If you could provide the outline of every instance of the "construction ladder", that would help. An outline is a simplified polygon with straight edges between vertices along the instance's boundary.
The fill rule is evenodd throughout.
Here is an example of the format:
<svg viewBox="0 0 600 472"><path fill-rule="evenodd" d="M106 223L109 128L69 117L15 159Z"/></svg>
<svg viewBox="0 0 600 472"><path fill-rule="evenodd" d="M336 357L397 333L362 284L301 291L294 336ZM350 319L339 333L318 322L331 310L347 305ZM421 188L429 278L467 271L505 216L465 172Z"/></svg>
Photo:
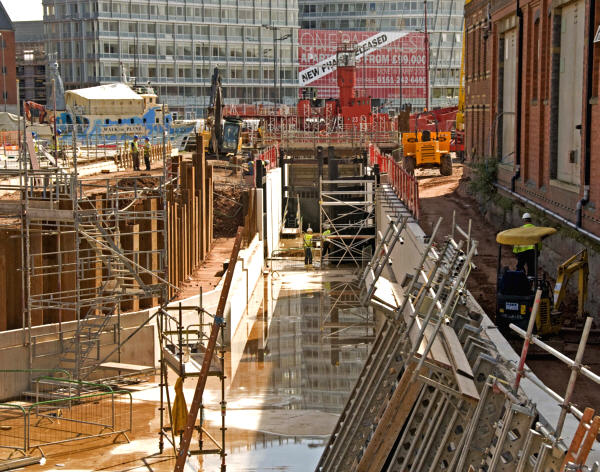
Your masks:
<svg viewBox="0 0 600 472"><path fill-rule="evenodd" d="M241 245L243 228L238 227L236 236L219 301L217 309L204 356L200 373L192 402L190 407L184 432L182 436L174 470L174 472L183 472L185 465L198 413L201 406L203 394L216 345L219 331L224 324L224 314L227 300L235 268ZM225 463L225 453L222 457L221 471L224 472L226 468Z"/></svg>

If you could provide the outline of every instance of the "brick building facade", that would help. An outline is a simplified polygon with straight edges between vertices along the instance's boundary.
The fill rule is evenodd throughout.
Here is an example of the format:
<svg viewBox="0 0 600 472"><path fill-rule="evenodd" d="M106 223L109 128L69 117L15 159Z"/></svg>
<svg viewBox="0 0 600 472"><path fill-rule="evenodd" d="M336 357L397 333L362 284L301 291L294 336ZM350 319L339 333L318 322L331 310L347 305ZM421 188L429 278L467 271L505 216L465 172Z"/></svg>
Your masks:
<svg viewBox="0 0 600 472"><path fill-rule="evenodd" d="M492 52L491 25L489 19L490 0L474 0L465 6L465 92L465 127L467 131L465 138L465 149L467 156L472 158L478 156L487 156L491 154L489 138L491 118L494 114L492 109L495 105L492 101L491 87L492 79Z"/></svg>
<svg viewBox="0 0 600 472"><path fill-rule="evenodd" d="M16 65L15 36L14 27L7 13L0 2L0 105L0 111L16 112L17 106Z"/></svg>
<svg viewBox="0 0 600 472"><path fill-rule="evenodd" d="M600 18L600 3L595 0L499 0L474 0L465 6L466 43L465 66L466 148L468 159L477 159L493 156L499 160L498 185L516 193L515 197L528 200L596 235L600 235L600 111L598 104L600 77L600 43L592 43ZM590 4L595 14L590 18Z"/></svg>

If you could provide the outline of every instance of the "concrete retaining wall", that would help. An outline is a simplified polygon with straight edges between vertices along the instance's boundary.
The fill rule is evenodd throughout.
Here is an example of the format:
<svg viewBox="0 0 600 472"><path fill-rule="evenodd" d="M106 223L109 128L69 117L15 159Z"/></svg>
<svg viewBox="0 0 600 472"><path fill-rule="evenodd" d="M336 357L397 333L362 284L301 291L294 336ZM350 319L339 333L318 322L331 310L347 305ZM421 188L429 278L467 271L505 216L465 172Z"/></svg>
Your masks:
<svg viewBox="0 0 600 472"><path fill-rule="evenodd" d="M32 365L34 369L53 369L57 365L60 353L60 345L58 324L51 324L31 328L31 345L26 345L27 340L22 330L15 330L0 332L0 400L15 397L28 388L29 377L28 373L2 373L3 370L29 370L29 359L32 355ZM108 360L140 365L155 366L157 336L154 324L144 327L129 340L121 349L120 356L116 353ZM125 339L133 333L135 329L146 321L151 314L152 310L145 310L141 312L121 314L121 339ZM102 334L101 341L100 359L109 354L115 347L115 339L118 334L115 329ZM76 327L76 322L64 322L61 329L67 333L65 338L71 337ZM52 375L49 371L40 375Z"/></svg>
<svg viewBox="0 0 600 472"><path fill-rule="evenodd" d="M241 252L234 273L227 309L227 318L226 339L230 341L231 359L231 370L228 377L233 377L243 353L251 325L248 308L252 306L250 302L258 283L262 278L262 274L264 259L264 246L257 234L248 248Z"/></svg>
<svg viewBox="0 0 600 472"><path fill-rule="evenodd" d="M266 256L270 257L273 251L279 248L279 243L280 231L282 224L282 168L276 168L267 172L266 185L266 200L265 217L266 223L265 228L266 250Z"/></svg>
<svg viewBox="0 0 600 472"><path fill-rule="evenodd" d="M16 372L3 373L2 370L27 370L29 366L29 357L32 356L34 369L52 369L57 365L60 351L59 329L58 324L50 324L31 328L32 345L27 346L23 330L15 330L0 332L0 401L15 397L28 388L29 374ZM256 235L249 247L242 251L237 262L226 312L227 329L226 340L232 347L232 362L227 376L232 377L242 355L248 333L248 325L246 305L256 306L256 304L249 304L258 281L262 279L262 272L264 257L263 244ZM159 352L156 319L153 319L121 347L120 355L115 353L107 360L133 364L158 367ZM121 315L121 339L127 338L158 309L156 308ZM211 313L215 313L221 291L221 283L215 290L203 294L203 304L205 309ZM100 359L109 354L115 347L115 340L118 334L114 329L102 335ZM76 328L76 322L64 322L61 330L68 333L65 338L70 337ZM196 323L195 312L183 312L184 325ZM181 301L182 305L196 305L199 301L199 294ZM172 304L177 307L178 301Z"/></svg>

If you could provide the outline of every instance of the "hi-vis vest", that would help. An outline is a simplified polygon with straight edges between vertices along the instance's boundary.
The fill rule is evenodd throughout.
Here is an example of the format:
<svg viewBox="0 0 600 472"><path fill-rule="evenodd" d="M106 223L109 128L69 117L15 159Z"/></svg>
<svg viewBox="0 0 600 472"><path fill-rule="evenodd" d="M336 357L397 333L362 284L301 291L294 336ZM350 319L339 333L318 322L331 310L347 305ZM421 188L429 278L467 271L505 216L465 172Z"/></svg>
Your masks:
<svg viewBox="0 0 600 472"><path fill-rule="evenodd" d="M331 233L332 232L328 229L322 233L322 237L323 241L326 241L330 235Z"/></svg>
<svg viewBox="0 0 600 472"><path fill-rule="evenodd" d="M530 250L534 250L535 249L535 245L527 245L523 246L519 245L515 245L514 247L513 245L513 253L516 254ZM526 223L521 227L534 227L536 226L530 223ZM538 250L541 250L542 244L541 246L541 241L538 245Z"/></svg>
<svg viewBox="0 0 600 472"><path fill-rule="evenodd" d="M306 248L310 248L312 245L312 241L313 235L309 233L305 233L303 237L304 243L304 247Z"/></svg>

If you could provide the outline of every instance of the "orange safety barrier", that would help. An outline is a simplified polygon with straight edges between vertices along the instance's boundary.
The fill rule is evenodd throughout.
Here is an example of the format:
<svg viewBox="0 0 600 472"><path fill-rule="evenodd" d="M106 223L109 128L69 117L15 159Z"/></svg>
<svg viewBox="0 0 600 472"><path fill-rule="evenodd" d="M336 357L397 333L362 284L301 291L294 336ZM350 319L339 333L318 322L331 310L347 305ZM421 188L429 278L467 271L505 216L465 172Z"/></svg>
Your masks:
<svg viewBox="0 0 600 472"><path fill-rule="evenodd" d="M420 215L418 182L415 176L410 174L398 163L390 155L382 153L378 147L374 144L370 144L368 150L370 166L379 165L380 173L387 174L388 178L388 182L393 189L398 198L404 203L412 214L414 218L418 220Z"/></svg>
<svg viewBox="0 0 600 472"><path fill-rule="evenodd" d="M19 135L18 131L0 131L0 144L1 144L7 147L10 145L13 146L18 146L19 142Z"/></svg>

